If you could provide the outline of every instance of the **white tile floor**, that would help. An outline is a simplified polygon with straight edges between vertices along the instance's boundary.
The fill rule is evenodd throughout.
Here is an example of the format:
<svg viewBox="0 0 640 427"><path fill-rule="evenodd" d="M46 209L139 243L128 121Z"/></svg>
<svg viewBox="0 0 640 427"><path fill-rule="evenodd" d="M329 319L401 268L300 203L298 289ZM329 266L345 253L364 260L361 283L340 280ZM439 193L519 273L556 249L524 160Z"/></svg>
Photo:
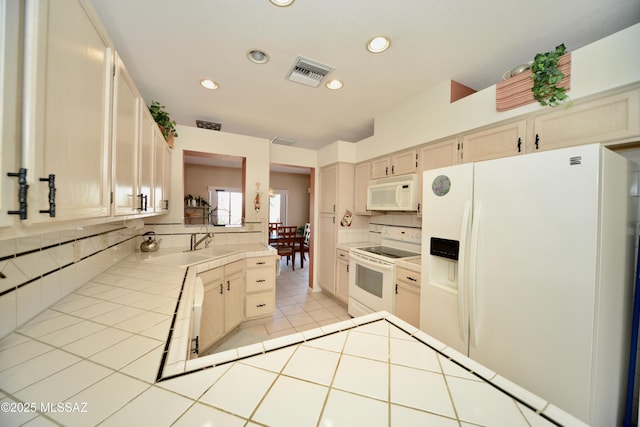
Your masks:
<svg viewBox="0 0 640 427"><path fill-rule="evenodd" d="M270 318L251 321L243 323L238 329L212 348L204 351L202 355L215 353L238 347L260 342L273 338L316 328L321 326L352 318L347 314L347 305L323 292L313 292L308 287L308 276L309 272L308 263L301 269L298 262L296 262L295 272L283 259L281 265L281 273L276 279L276 307L274 315Z"/></svg>
<svg viewBox="0 0 640 427"><path fill-rule="evenodd" d="M498 382L536 410L552 416L563 426L585 426L542 400L531 399L529 393L503 381L494 373L455 352L455 359L450 357L446 346L389 314L377 313L309 329L326 320L315 320L312 314L329 311L338 319L347 313L338 311L340 304L322 294L311 294L286 279L286 269L278 284L280 289L279 314L261 325L271 338L259 354L158 382L156 378L165 341L152 338L146 332L158 325L136 332L115 327L119 322L99 316L103 323L85 309L91 301L97 308L120 296L127 286L105 285L109 274L101 275L0 342L0 426L40 425L89 426L99 425L182 426L202 425L258 427L366 425L371 426L433 426L548 427L552 424L527 407L454 362L469 367L494 383ZM109 271L130 277L143 271L157 284L145 291L149 296L166 294L165 285L172 287L176 298L185 271L156 265L150 271L145 263L123 262ZM55 410L56 401L79 405L83 412ZM136 322L135 329L152 324L163 311L149 310L148 321ZM36 411L11 411L22 403L37 404ZM288 316L281 312L288 306L300 306L303 310ZM298 314L307 314L313 321L297 323ZM293 331L293 335L272 337Z"/></svg>

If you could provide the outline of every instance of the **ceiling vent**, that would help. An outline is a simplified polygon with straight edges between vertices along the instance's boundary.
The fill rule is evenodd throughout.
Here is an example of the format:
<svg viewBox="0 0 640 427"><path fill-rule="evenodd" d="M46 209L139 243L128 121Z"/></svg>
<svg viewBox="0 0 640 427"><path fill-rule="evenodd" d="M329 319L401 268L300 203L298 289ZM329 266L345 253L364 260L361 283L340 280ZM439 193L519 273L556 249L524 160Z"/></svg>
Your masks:
<svg viewBox="0 0 640 427"><path fill-rule="evenodd" d="M196 120L196 124L198 128L209 129L209 130L220 131L221 129L221 124L202 120Z"/></svg>
<svg viewBox="0 0 640 427"><path fill-rule="evenodd" d="M274 144L286 145L289 146L294 144L298 141L281 137L275 137L271 139L271 143Z"/></svg>
<svg viewBox="0 0 640 427"><path fill-rule="evenodd" d="M288 75L289 80L309 86L314 87L318 87L323 79L333 68L327 65L299 56L298 56Z"/></svg>

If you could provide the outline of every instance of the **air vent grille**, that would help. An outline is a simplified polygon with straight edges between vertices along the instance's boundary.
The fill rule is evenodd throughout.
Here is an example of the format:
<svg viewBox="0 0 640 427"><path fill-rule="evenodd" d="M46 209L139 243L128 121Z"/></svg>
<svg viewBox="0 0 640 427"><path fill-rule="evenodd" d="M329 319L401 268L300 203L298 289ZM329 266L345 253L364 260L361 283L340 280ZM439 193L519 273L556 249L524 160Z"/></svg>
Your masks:
<svg viewBox="0 0 640 427"><path fill-rule="evenodd" d="M294 144L298 141L281 137L275 137L271 139L271 143L276 144L289 146Z"/></svg>
<svg viewBox="0 0 640 427"><path fill-rule="evenodd" d="M221 129L221 124L202 120L196 120L196 124L198 128L209 129L209 130L220 131Z"/></svg>
<svg viewBox="0 0 640 427"><path fill-rule="evenodd" d="M299 56L288 74L288 79L292 81L313 87L317 87L328 73L333 70L333 67Z"/></svg>

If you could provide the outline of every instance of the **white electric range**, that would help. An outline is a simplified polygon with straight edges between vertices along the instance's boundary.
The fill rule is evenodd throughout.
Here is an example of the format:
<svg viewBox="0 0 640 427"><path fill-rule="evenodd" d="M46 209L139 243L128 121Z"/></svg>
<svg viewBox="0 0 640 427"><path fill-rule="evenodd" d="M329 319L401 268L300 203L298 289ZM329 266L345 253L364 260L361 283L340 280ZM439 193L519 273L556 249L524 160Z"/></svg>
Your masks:
<svg viewBox="0 0 640 427"><path fill-rule="evenodd" d="M393 314L395 310L395 279L396 261L421 257L421 229L408 227L385 227L381 236L381 244L351 248L350 252L349 275L349 289L348 312L351 316L358 316L383 310Z"/></svg>

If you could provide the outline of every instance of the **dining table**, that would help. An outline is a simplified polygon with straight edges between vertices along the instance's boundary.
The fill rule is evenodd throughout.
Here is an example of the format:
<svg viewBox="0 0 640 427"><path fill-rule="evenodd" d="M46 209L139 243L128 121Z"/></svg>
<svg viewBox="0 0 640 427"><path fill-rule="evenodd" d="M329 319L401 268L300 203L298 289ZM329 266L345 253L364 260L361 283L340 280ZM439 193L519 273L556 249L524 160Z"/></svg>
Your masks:
<svg viewBox="0 0 640 427"><path fill-rule="evenodd" d="M294 245L294 251L293 249L294 254L292 262L295 262L295 254L298 253L300 254L300 268L304 268L304 236L297 233L293 239ZM269 245L277 249L277 247L281 238L276 231L269 233Z"/></svg>

